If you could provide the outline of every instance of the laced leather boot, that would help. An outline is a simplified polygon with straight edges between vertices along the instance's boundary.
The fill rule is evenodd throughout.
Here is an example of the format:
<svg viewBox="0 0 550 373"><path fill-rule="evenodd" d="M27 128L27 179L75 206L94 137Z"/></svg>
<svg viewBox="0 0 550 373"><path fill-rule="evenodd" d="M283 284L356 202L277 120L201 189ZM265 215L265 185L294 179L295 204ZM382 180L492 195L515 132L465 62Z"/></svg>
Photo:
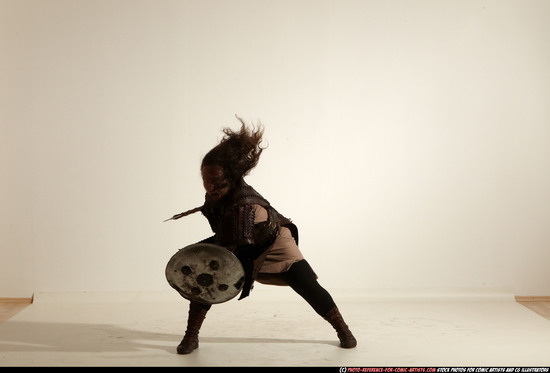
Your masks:
<svg viewBox="0 0 550 373"><path fill-rule="evenodd" d="M337 307L335 307L328 311L324 319L328 321L334 328L337 332L337 335L340 341L340 347L345 348L353 348L357 346L357 341L349 329L347 324L344 321L342 316L339 311Z"/></svg>
<svg viewBox="0 0 550 373"><path fill-rule="evenodd" d="M177 347L177 354L188 354L192 352L199 347L199 341L198 336L200 328L205 318L207 312L210 308L210 306L200 305L202 304L190 301L189 312L187 325L187 329L183 338L179 345Z"/></svg>

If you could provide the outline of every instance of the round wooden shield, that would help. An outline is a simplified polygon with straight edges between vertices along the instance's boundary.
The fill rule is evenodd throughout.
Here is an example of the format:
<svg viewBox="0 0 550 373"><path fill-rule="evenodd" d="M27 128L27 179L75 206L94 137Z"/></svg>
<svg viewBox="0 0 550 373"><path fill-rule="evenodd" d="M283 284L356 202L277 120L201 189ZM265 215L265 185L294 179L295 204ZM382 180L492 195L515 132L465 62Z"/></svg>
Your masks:
<svg viewBox="0 0 550 373"><path fill-rule="evenodd" d="M213 304L225 302L235 297L242 290L245 273L242 265L236 256L224 247L212 244L198 243L184 247L172 256L167 264L165 273L169 284L186 299L205 304Z"/></svg>

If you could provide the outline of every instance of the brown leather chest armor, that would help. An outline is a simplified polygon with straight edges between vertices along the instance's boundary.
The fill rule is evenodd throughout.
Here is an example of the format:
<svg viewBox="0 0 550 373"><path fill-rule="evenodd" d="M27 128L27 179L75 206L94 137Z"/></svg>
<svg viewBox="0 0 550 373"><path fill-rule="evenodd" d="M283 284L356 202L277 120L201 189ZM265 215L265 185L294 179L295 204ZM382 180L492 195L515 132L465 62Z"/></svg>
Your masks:
<svg viewBox="0 0 550 373"><path fill-rule="evenodd" d="M291 224L291 220L278 213L269 203L269 202L250 186L243 181L228 195L218 202L213 202L206 199L205 203L201 211L208 220L212 230L215 234L214 239L214 243L227 248L232 251L239 246L253 245L264 250L271 245L278 233L281 226ZM266 209L268 216L268 220L254 225L254 205L259 205Z"/></svg>

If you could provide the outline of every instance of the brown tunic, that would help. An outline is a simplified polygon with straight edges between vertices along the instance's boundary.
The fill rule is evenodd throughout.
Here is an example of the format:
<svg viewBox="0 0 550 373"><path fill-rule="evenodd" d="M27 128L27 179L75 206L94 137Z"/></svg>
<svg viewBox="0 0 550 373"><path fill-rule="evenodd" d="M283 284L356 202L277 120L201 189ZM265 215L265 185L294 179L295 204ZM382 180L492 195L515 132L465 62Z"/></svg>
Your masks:
<svg viewBox="0 0 550 373"><path fill-rule="evenodd" d="M281 227L279 232L273 244L267 250L267 254L256 276L256 281L266 284L277 285L288 285L281 281L275 274L287 271L292 264L304 258L297 245L289 229L285 227ZM254 224L266 221L268 216L267 210L259 205L254 205Z"/></svg>

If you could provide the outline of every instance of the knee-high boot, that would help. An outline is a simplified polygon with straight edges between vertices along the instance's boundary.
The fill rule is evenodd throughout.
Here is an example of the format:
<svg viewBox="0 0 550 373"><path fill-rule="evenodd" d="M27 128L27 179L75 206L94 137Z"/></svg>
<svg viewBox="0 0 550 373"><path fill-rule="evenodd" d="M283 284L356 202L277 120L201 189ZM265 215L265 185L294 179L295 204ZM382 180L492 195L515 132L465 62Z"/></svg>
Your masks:
<svg viewBox="0 0 550 373"><path fill-rule="evenodd" d="M342 316L339 311L337 307L335 307L328 311L324 319L328 321L334 328L337 332L337 335L340 341L340 346L343 348L353 348L357 346L357 341L349 329L348 325L344 321Z"/></svg>
<svg viewBox="0 0 550 373"><path fill-rule="evenodd" d="M187 324L187 328L184 336L181 342L177 347L177 354L188 354L192 352L199 347L199 341L198 336L200 328L205 318L207 311L210 309L211 305L205 305L195 302L191 301L189 307L189 311Z"/></svg>

